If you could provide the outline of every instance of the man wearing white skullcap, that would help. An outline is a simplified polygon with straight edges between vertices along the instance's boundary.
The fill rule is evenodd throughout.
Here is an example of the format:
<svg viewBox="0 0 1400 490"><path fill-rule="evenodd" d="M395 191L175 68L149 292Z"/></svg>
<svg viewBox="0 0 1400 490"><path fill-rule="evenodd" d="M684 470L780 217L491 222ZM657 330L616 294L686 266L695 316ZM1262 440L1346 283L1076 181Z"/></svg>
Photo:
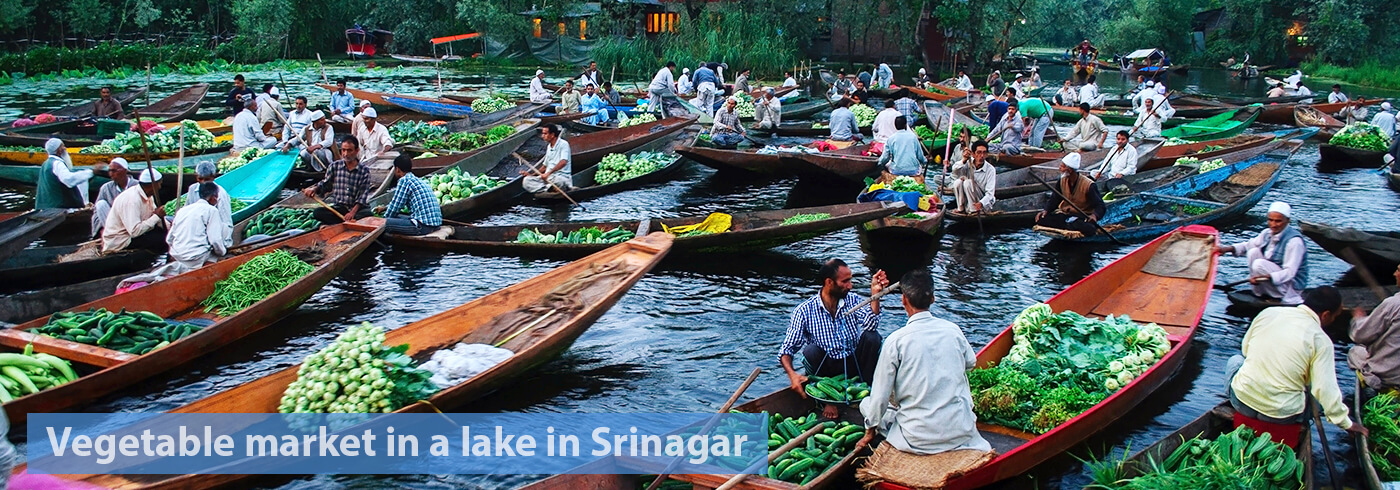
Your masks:
<svg viewBox="0 0 1400 490"><path fill-rule="evenodd" d="M334 145L335 133L322 111L313 111L311 115L311 124L305 128L299 137L302 145L299 155L304 165L321 172L334 160L331 149Z"/></svg>
<svg viewBox="0 0 1400 490"><path fill-rule="evenodd" d="M201 184L208 183L213 184L217 191L217 200L213 203L224 226L224 242L225 247L232 246L232 229L234 224L231 215L231 197L223 187L216 182L218 175L218 170L215 162L205 161L196 165L196 182L190 185L185 196L184 208L202 200L200 193Z"/></svg>
<svg viewBox="0 0 1400 490"><path fill-rule="evenodd" d="M552 94L543 87L544 70L537 70L534 77L532 77L529 83L529 98L532 103L540 104L541 103L550 103L552 100Z"/></svg>
<svg viewBox="0 0 1400 490"><path fill-rule="evenodd" d="M108 167L108 176L110 180L100 187L94 206L91 222L91 237L99 236L108 214L114 201L119 194L129 188L137 185L136 179L131 178L128 168L128 163L124 158L116 157L111 160Z"/></svg>
<svg viewBox="0 0 1400 490"><path fill-rule="evenodd" d="M48 156L40 168L40 175L36 184L35 209L72 208L84 208L88 201L88 182L93 174L91 170L74 170L66 147L62 141L56 138L49 138L44 146Z"/></svg>
<svg viewBox="0 0 1400 490"><path fill-rule="evenodd" d="M244 94L243 96L244 109L235 116L232 124L233 140L232 153L238 153L247 148L253 148L266 149L271 148L276 144L276 140L267 136L263 131L256 112L259 105L257 101L253 96Z"/></svg>
<svg viewBox="0 0 1400 490"><path fill-rule="evenodd" d="M163 252L168 248L165 239L165 211L163 206L157 206L153 196L158 195L161 184L161 173L152 169L148 168L140 171L137 177L139 184L123 191L114 201L102 231L102 251L108 253L130 249L143 249Z"/></svg>
<svg viewBox="0 0 1400 490"><path fill-rule="evenodd" d="M280 101L280 92L277 87L271 84L264 84L264 90L265 94L258 99L258 105L255 111L263 133L269 136L277 135L282 133L283 121L286 116L286 112Z"/></svg>
<svg viewBox="0 0 1400 490"><path fill-rule="evenodd" d="M184 270L192 270L216 261L218 257L225 255L231 243L227 237L231 236L231 228L222 219L222 213L217 204L223 191L213 181L194 184L194 199L176 212L166 240L169 248L169 255Z"/></svg>
<svg viewBox="0 0 1400 490"><path fill-rule="evenodd" d="M687 67L682 70L682 74L676 79L676 94L690 94L694 89L694 84L692 79L691 70Z"/></svg>
<svg viewBox="0 0 1400 490"><path fill-rule="evenodd" d="M392 159L395 155L389 155L393 148L394 142L385 126L377 123L377 112L372 108L367 108L362 113L364 124L359 133L354 134L360 144L360 160L371 166L376 159L385 158Z"/></svg>
<svg viewBox="0 0 1400 490"><path fill-rule="evenodd" d="M1097 227L1093 224L1104 216L1106 208L1096 184L1090 179L1079 172L1082 162L1080 153L1069 153L1060 162L1061 177L1055 185L1057 193L1053 193L1046 201L1046 206L1036 217L1036 226L1047 228L1077 232L1085 236L1091 236L1097 233Z"/></svg>
<svg viewBox="0 0 1400 490"><path fill-rule="evenodd" d="M739 99L735 97L729 97L722 108L715 113L713 125L710 132L712 142L717 145L731 147L736 145L743 140L746 129L741 122L736 110Z"/></svg>
<svg viewBox="0 0 1400 490"><path fill-rule="evenodd" d="M1255 296L1280 300L1286 304L1299 304L1303 302L1301 292L1306 288L1308 276L1306 246L1300 231L1290 225L1293 213L1290 205L1283 202L1274 202L1269 206L1267 216L1267 228L1254 238L1246 242L1218 247L1218 254L1246 255L1250 272L1249 281Z"/></svg>
<svg viewBox="0 0 1400 490"><path fill-rule="evenodd" d="M1390 102L1383 102L1380 107L1380 111L1372 118L1370 124L1379 127L1382 134L1386 135L1394 139L1396 135L1397 118L1394 112L1392 112L1392 106Z"/></svg>

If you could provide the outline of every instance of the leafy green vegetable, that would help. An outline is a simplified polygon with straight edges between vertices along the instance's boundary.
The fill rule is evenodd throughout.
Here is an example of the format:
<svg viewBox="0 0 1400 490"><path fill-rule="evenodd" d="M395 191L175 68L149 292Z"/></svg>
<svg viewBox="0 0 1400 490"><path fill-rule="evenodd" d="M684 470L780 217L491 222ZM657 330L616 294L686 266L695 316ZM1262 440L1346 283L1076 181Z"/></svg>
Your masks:
<svg viewBox="0 0 1400 490"><path fill-rule="evenodd" d="M620 243L636 237L635 233L620 227L615 228L606 232L597 227L586 227L566 233L558 232L554 234L542 234L536 229L521 229L514 243L533 244L611 244Z"/></svg>
<svg viewBox="0 0 1400 490"><path fill-rule="evenodd" d="M862 103L863 104L857 104L849 108L855 116L858 127L868 127L872 125L874 120L878 114L877 110L870 106Z"/></svg>
<svg viewBox="0 0 1400 490"><path fill-rule="evenodd" d="M658 119L653 114L649 113L643 113L636 116L632 116L624 120L619 122L618 126L619 128L632 126L654 122Z"/></svg>
<svg viewBox="0 0 1400 490"><path fill-rule="evenodd" d="M425 148L436 150L457 151L469 151L498 142L516 133L514 125L498 125L483 133L450 133L425 139L422 144Z"/></svg>
<svg viewBox="0 0 1400 490"><path fill-rule="evenodd" d="M307 357L298 370L298 377L285 390L278 410L282 413L388 413L406 405L430 398L438 389L430 380L432 373L414 366L412 358L407 355L408 344L385 348L383 344L386 338L383 329L365 322L344 332L330 345Z"/></svg>
<svg viewBox="0 0 1400 490"><path fill-rule="evenodd" d="M493 96L479 98L471 103L472 112L487 114L516 107L516 105L504 99Z"/></svg>
<svg viewBox="0 0 1400 490"><path fill-rule="evenodd" d="M391 138L396 142L401 144L410 142L419 141L441 136L446 133L446 128L439 124L435 124L424 121L401 121L388 128Z"/></svg>
<svg viewBox="0 0 1400 490"><path fill-rule="evenodd" d="M630 156L623 154L610 154L604 157L594 175L595 182L599 185L605 185L638 177L661 169L677 160L680 156L644 151Z"/></svg>
<svg viewBox="0 0 1400 490"><path fill-rule="evenodd" d="M1293 449L1284 444L1273 442L1268 435L1258 433L1246 426L1240 426L1231 432L1220 435L1213 440L1204 439L1199 436L1183 441L1172 453L1161 460L1148 455L1147 469L1142 475L1131 479L1116 479L1112 481L1097 481L1104 489L1162 489L1166 488L1215 489L1231 488L1244 489L1296 489L1301 487L1304 468Z"/></svg>
<svg viewBox="0 0 1400 490"><path fill-rule="evenodd" d="M1366 123L1359 122L1348 125L1331 138L1329 144L1364 150L1377 151L1387 151L1391 143L1390 137L1382 133L1379 127Z"/></svg>
<svg viewBox="0 0 1400 490"><path fill-rule="evenodd" d="M1364 406L1362 423L1370 432L1369 438L1373 466L1384 481L1400 481L1400 421L1400 401L1394 393L1382 393L1368 401Z"/></svg>
<svg viewBox="0 0 1400 490"><path fill-rule="evenodd" d="M207 130L202 128L193 120L183 120L180 124L166 130L146 135L144 148L141 134L133 131L127 131L115 134L113 138L105 140L100 144L83 148L78 152L86 154L137 153L149 150L152 153L162 153L178 151L180 147L180 129L184 127L184 137L185 149L191 151L205 150L217 146L214 135Z"/></svg>
<svg viewBox="0 0 1400 490"><path fill-rule="evenodd" d="M823 220L831 217L830 213L803 213L794 215L784 220L781 224L783 226Z"/></svg>

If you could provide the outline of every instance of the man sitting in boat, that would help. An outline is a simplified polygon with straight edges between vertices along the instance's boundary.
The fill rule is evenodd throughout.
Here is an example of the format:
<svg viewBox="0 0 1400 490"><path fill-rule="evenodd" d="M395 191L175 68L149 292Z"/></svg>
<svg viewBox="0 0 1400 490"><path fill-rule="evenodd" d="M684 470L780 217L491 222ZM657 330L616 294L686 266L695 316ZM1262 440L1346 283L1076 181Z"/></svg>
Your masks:
<svg viewBox="0 0 1400 490"><path fill-rule="evenodd" d="M1099 181L1106 175L1113 179L1118 179L1135 174L1137 169L1138 152L1129 142L1129 132L1120 129L1116 136L1116 145L1109 150L1109 155L1103 160L1098 168L1093 174L1093 179Z"/></svg>
<svg viewBox="0 0 1400 490"><path fill-rule="evenodd" d="M918 71L918 75L915 80L917 87L922 88L926 88L930 84L934 82L929 76L926 69L921 67Z"/></svg>
<svg viewBox="0 0 1400 490"><path fill-rule="evenodd" d="M1295 91L1295 95L1302 96L1308 96L1310 97L1314 95L1312 91L1302 83L1297 83ZM1311 102L1311 99L1306 99L1302 101L1301 100L1300 104L1305 104Z"/></svg>
<svg viewBox="0 0 1400 490"><path fill-rule="evenodd" d="M951 173L955 179L952 185L958 211L965 214L982 213L989 209L996 201L995 193L996 185L996 169L985 161L988 151L988 144L980 139L972 142L963 159L951 167ZM947 166L945 161L945 172Z"/></svg>
<svg viewBox="0 0 1400 490"><path fill-rule="evenodd" d="M334 130L327 121L324 113L320 110L311 112L311 124L291 141L292 147L299 147L299 157L304 165L317 171L323 171L333 159L331 149L334 144L335 138Z"/></svg>
<svg viewBox="0 0 1400 490"><path fill-rule="evenodd" d="M798 86L798 82L794 77L792 71L787 71L784 75L785 78L783 84L781 85L783 88L790 87L794 87Z"/></svg>
<svg viewBox="0 0 1400 490"><path fill-rule="evenodd" d="M1160 138L1162 130L1162 123L1164 119L1159 109L1154 103L1154 98L1147 98L1143 100L1143 108L1136 120L1135 125L1138 129L1139 133L1142 138Z"/></svg>
<svg viewBox="0 0 1400 490"><path fill-rule="evenodd" d="M309 198L313 198L318 195L330 195L329 203L335 212L322 207L317 207L313 213L314 218L323 223L334 224L342 221L335 213L345 216L345 222L351 222L371 215L368 202L375 189L369 170L360 159L360 145L356 138L348 136L340 141L340 151L341 159L332 163L325 173L325 177L317 183L302 190L303 195Z"/></svg>
<svg viewBox="0 0 1400 490"><path fill-rule="evenodd" d="M48 156L40 168L40 175L36 183L35 200L35 209L69 208L73 209L86 207L88 202L89 181L94 173L90 169L76 170L72 168L71 157L63 141L56 138L51 138L46 141L45 150Z"/></svg>
<svg viewBox="0 0 1400 490"><path fill-rule="evenodd" d="M800 352L803 359L804 371L807 375L828 377L844 374L851 377L858 376L868 383L872 380L881 347L882 340L878 331L880 307L878 301L870 302L869 308L855 308L865 299L853 293L851 269L841 259L830 259L823 264L818 274L821 285L820 293L798 305L793 312L779 354L779 360L789 379L791 388L806 399L804 384L808 378L796 372L792 358ZM871 295L876 295L889 284L884 271L876 271L871 280ZM823 410L828 419L839 415L836 406L828 405Z"/></svg>
<svg viewBox="0 0 1400 490"><path fill-rule="evenodd" d="M177 211L166 240L170 257L187 270L199 268L205 264L214 262L227 253L227 247L231 244L227 239L231 234L231 230L222 217L223 213L216 205L224 191L212 181L194 184L197 198Z"/></svg>
<svg viewBox="0 0 1400 490"><path fill-rule="evenodd" d="M353 116L355 108L355 101L353 96L346 89L346 81L342 79L336 82L337 90L331 93L329 108L331 112L330 119L335 122L342 123L349 123Z"/></svg>
<svg viewBox="0 0 1400 490"><path fill-rule="evenodd" d="M1025 130L1025 124L1019 113L1019 103L1014 97L1010 97L1005 115L1001 118L1000 122L990 130L988 138L993 140L1000 138L999 142L993 145L991 152L1009 155L1021 155L1022 137Z"/></svg>
<svg viewBox="0 0 1400 490"><path fill-rule="evenodd" d="M1290 227L1292 211L1289 203L1275 202L1268 207L1267 228L1254 238L1246 242L1218 247L1219 254L1231 253L1237 256L1246 255L1250 271L1249 282L1256 296L1281 300L1284 304L1298 304L1303 302L1302 291L1306 286L1308 275L1306 247L1303 237L1296 227Z"/></svg>
<svg viewBox="0 0 1400 490"><path fill-rule="evenodd" d="M1096 235L1097 227L1093 224L1101 219L1106 211L1100 192L1094 182L1086 176L1079 173L1081 165L1081 155L1077 153L1070 153L1060 160L1061 177L1056 184L1056 193L1052 193L1043 210L1037 214L1035 226L1039 228L1046 228L1076 232L1085 236Z"/></svg>
<svg viewBox="0 0 1400 490"><path fill-rule="evenodd" d="M581 97L572 80L568 80L564 84L560 98L560 114L568 114L580 112L581 102Z"/></svg>
<svg viewBox="0 0 1400 490"><path fill-rule="evenodd" d="M264 93L258 97L258 105L256 113L262 132L270 137L282 133L285 110L280 102L280 90L272 84L265 84Z"/></svg>
<svg viewBox="0 0 1400 490"><path fill-rule="evenodd" d="M360 103L360 113L354 116L350 124L349 135L354 135L359 134L364 126L365 115L364 111L371 108L371 103L367 100L362 100Z"/></svg>
<svg viewBox="0 0 1400 490"><path fill-rule="evenodd" d="M753 91L752 87L750 83L751 70L746 68L742 70L736 79L733 86L734 93L749 93Z"/></svg>
<svg viewBox="0 0 1400 490"><path fill-rule="evenodd" d="M1377 126L1382 134L1387 136L1394 140L1396 135L1397 119L1396 115L1392 111L1392 106L1390 102L1382 102L1378 113L1371 119L1370 124Z"/></svg>
<svg viewBox="0 0 1400 490"><path fill-rule="evenodd" d="M1359 371L1366 387L1381 390L1400 388L1400 292L1382 301L1369 316L1361 307L1354 310L1350 330L1350 336L1355 345L1348 351L1348 364L1351 369ZM1392 273L1396 284L1400 286L1400 266Z"/></svg>
<svg viewBox="0 0 1400 490"><path fill-rule="evenodd" d="M856 104L867 103L870 101L869 94L867 87L868 87L864 82L857 80L855 83L855 90L850 94L850 98L854 100Z"/></svg>
<svg viewBox="0 0 1400 490"><path fill-rule="evenodd" d="M120 102L112 97L112 90L110 86L105 86L100 89L100 97L93 105L93 115L97 118L124 119L124 115L122 106Z"/></svg>
<svg viewBox="0 0 1400 490"><path fill-rule="evenodd" d="M907 122L912 126L918 121L918 117L922 110L918 102L912 98L910 90L902 88L893 96L895 108L899 113L905 116Z"/></svg>
<svg viewBox="0 0 1400 490"><path fill-rule="evenodd" d="M900 112L894 108L894 99L885 99L884 108L878 113L872 124L873 142L871 146L870 153L875 154L882 152L885 144L898 130L895 124L895 119L901 116Z"/></svg>
<svg viewBox="0 0 1400 490"><path fill-rule="evenodd" d="M1254 318L1241 343L1242 355L1231 356L1226 367L1227 395L1236 412L1236 421L1257 428L1268 428L1258 422L1273 425L1295 426L1307 423L1311 418L1308 399L1321 406L1323 414L1332 423L1349 432L1367 434L1366 428L1351 419L1336 378L1333 343L1323 330L1323 326L1331 323L1343 309L1339 292L1334 287L1324 286L1305 291L1302 305L1267 308ZM1297 428L1289 428L1275 432L1280 435L1289 434L1296 438Z"/></svg>
<svg viewBox="0 0 1400 490"><path fill-rule="evenodd" d="M266 149L274 147L277 141L264 133L255 113L258 108L258 101L251 95L244 95L244 109L235 116L232 125L233 139L232 153L236 154L247 148L253 148Z"/></svg>
<svg viewBox="0 0 1400 490"><path fill-rule="evenodd" d="M994 70L989 76L986 81L986 85L989 89L992 96L999 97L1004 94L1006 87L1006 83L1002 78L1000 70Z"/></svg>
<svg viewBox="0 0 1400 490"><path fill-rule="evenodd" d="M968 91L973 90L975 87L966 72L961 69L958 73L957 82L955 88L959 90Z"/></svg>
<svg viewBox="0 0 1400 490"><path fill-rule="evenodd" d="M781 115L782 103L780 99L775 96L775 90L771 87L766 89L763 96L755 102L755 119L757 123L755 127L759 128L772 129L778 128L781 123Z"/></svg>
<svg viewBox="0 0 1400 490"><path fill-rule="evenodd" d="M907 120L902 114L895 118L894 124L896 131L887 141L877 163L882 169L882 182L892 182L898 176L910 176L923 185L925 177L923 171L927 162L923 147L918 136L909 129Z"/></svg>
<svg viewBox="0 0 1400 490"><path fill-rule="evenodd" d="M112 204L120 193L133 186L137 185L135 179L130 177L127 160L121 157L114 157L108 165L108 176L110 180L102 185L93 204L93 212L91 220L91 232L90 237L98 237L104 225Z"/></svg>
<svg viewBox="0 0 1400 490"><path fill-rule="evenodd" d="M562 131L557 125L550 124L541 127L541 137L547 144L547 151L541 163L544 169L542 173L535 169L522 170L522 186L527 192L534 193L549 191L555 191L554 187L567 190L572 188L572 172L571 167L572 157L571 148L568 142L561 137Z"/></svg>
<svg viewBox="0 0 1400 490"><path fill-rule="evenodd" d="M1078 92L1072 87L1071 80L1066 79L1063 83L1062 87L1057 91L1053 98L1054 104L1060 106L1067 106L1074 107L1078 105Z"/></svg>
<svg viewBox="0 0 1400 490"><path fill-rule="evenodd" d="M580 99L580 109L584 112L593 112L592 116L585 117L583 121L590 124L599 125L606 124L609 120L608 104L601 99L598 95L596 85L589 85L585 87L585 92Z"/></svg>
<svg viewBox="0 0 1400 490"><path fill-rule="evenodd" d="M251 89L247 87L245 78L241 73L234 76L234 88L228 94L226 98L225 105L229 110L229 115L235 115L242 111L244 107L244 95L251 97L255 94Z"/></svg>
<svg viewBox="0 0 1400 490"><path fill-rule="evenodd" d="M537 70L529 83L529 98L532 103L539 104L547 104L552 102L552 94L543 87L544 70Z"/></svg>
<svg viewBox="0 0 1400 490"><path fill-rule="evenodd" d="M976 367L976 354L957 325L931 315L928 310L934 299L931 276L921 268L906 273L901 279L902 304L908 318L906 324L885 338L873 375L870 395L859 403L867 433L857 444L857 448L868 445L877 434L884 436L884 443L893 449L907 453L926 455L958 450L990 451L992 446L978 433L966 371Z"/></svg>
<svg viewBox="0 0 1400 490"><path fill-rule="evenodd" d="M588 67L580 74L579 79L580 84L584 87L592 87L597 88L599 84L600 75L597 63L596 61L590 61Z"/></svg>
<svg viewBox="0 0 1400 490"><path fill-rule="evenodd" d="M688 67L683 69L681 75L677 78L675 92L679 95L690 95L694 90L694 85L690 69Z"/></svg>
<svg viewBox="0 0 1400 490"><path fill-rule="evenodd" d="M281 135L281 140L284 144L283 151L287 151L290 147L291 142L299 136L311 123L312 111L308 110L307 105L307 100L304 96L299 96L294 99L294 109L286 114L284 126Z"/></svg>
<svg viewBox="0 0 1400 490"><path fill-rule="evenodd" d="M1339 84L1335 84L1331 87L1331 91L1328 96L1328 103L1331 104L1344 103L1349 101L1349 98L1341 91L1341 87Z"/></svg>
<svg viewBox="0 0 1400 490"><path fill-rule="evenodd" d="M362 112L364 124L359 133L355 135L358 142L360 158L363 162L372 163L377 159L394 157L390 153L393 149L394 142L385 126L377 123L377 112L372 108L367 108Z"/></svg>
<svg viewBox="0 0 1400 490"><path fill-rule="evenodd" d="M1085 39L1080 44L1077 49L1078 51L1078 61L1082 64L1089 64L1092 60L1096 59L1099 51L1089 40Z"/></svg>
<svg viewBox="0 0 1400 490"><path fill-rule="evenodd" d="M404 154L395 158L393 171L397 179L394 194L387 208L381 207L375 211L385 216L386 232L395 234L413 236L422 236L437 230L442 224L441 206L428 185L412 173L412 157ZM408 213L403 213L404 208L408 208Z"/></svg>
<svg viewBox="0 0 1400 490"><path fill-rule="evenodd" d="M1074 126L1072 130L1065 138L1069 143L1064 146L1068 151L1077 148L1082 151L1092 151L1102 148L1107 136L1106 128L1101 118L1091 112L1089 104L1080 102L1079 109L1081 118Z"/></svg>
<svg viewBox="0 0 1400 490"><path fill-rule="evenodd" d="M1080 89L1078 100L1082 103L1087 103L1092 108L1102 108L1104 104L1105 95L1100 93L1099 88L1096 82L1097 80L1096 75L1089 75L1085 83Z"/></svg>
<svg viewBox="0 0 1400 490"><path fill-rule="evenodd" d="M1267 93L1267 98L1281 98L1285 96L1286 92L1282 83L1278 83L1273 85Z"/></svg>
<svg viewBox="0 0 1400 490"><path fill-rule="evenodd" d="M849 108L852 103L850 99L844 98L835 104L835 108L829 116L829 137L826 143L838 149L848 148L862 139L854 114Z"/></svg>
<svg viewBox="0 0 1400 490"><path fill-rule="evenodd" d="M231 198L227 191L215 181L218 175L217 166L214 162L204 161L196 165L196 182L190 186L185 196L185 207L189 206L203 199L201 190L203 184L212 184L216 191L216 199L214 203L219 217L224 226L224 234L223 239L225 247L232 246L232 229L234 225L231 214Z"/></svg>
<svg viewBox="0 0 1400 490"><path fill-rule="evenodd" d="M733 147L743 140L746 130L741 122L736 110L739 99L735 97L729 97L722 108L714 114L714 121L710 133L711 141L718 146Z"/></svg>
<svg viewBox="0 0 1400 490"><path fill-rule="evenodd" d="M115 200L104 225L101 241L103 254L132 249L142 249L163 252L168 248L165 239L166 228L164 219L166 214L163 206L156 206L153 198L160 190L161 173L148 167L140 172L138 178L139 185L125 190Z"/></svg>
<svg viewBox="0 0 1400 490"><path fill-rule="evenodd" d="M602 88L599 94L604 101L614 106L621 104L621 97L619 92L614 87L611 81L606 81L602 83Z"/></svg>
<svg viewBox="0 0 1400 490"><path fill-rule="evenodd" d="M1009 105L1008 99L1014 97L1014 93L1004 92L1000 95L995 95L987 103L988 111L987 123L990 127L994 127L998 126L1002 119L1007 114ZM991 134L989 132L989 138L995 138Z"/></svg>
<svg viewBox="0 0 1400 490"><path fill-rule="evenodd" d="M1359 96L1358 98L1342 108L1336 115L1337 118L1343 121L1347 124L1351 124L1359 121L1363 122L1368 121L1369 109L1366 105L1366 98Z"/></svg>

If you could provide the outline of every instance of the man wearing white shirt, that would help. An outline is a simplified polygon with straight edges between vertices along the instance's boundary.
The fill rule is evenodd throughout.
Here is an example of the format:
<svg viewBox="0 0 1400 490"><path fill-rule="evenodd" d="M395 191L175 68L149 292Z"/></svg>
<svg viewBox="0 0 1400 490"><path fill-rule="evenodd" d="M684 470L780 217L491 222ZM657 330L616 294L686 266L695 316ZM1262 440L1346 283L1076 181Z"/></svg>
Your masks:
<svg viewBox="0 0 1400 490"><path fill-rule="evenodd" d="M1301 293L1307 287L1308 271L1306 244L1302 235L1297 228L1290 226L1293 212L1289 204L1282 202L1274 202L1268 207L1267 228L1254 238L1248 241L1231 245L1221 245L1216 252L1220 254L1231 253L1236 256L1246 255L1250 271L1249 281L1253 293L1259 297L1280 300L1286 304L1298 304L1304 302Z"/></svg>
<svg viewBox="0 0 1400 490"><path fill-rule="evenodd" d="M886 99L885 106L877 115L872 124L873 140L879 147L872 147L872 151L878 150L882 150L885 142L896 133L895 119L902 114L894 107L893 100Z"/></svg>
<svg viewBox="0 0 1400 490"><path fill-rule="evenodd" d="M1080 88L1079 97L1080 104L1088 103L1091 108L1102 108L1104 103L1104 96L1100 94L1096 81L1096 75L1090 75L1085 84Z"/></svg>
<svg viewBox="0 0 1400 490"><path fill-rule="evenodd" d="M543 70L537 70L534 76L529 83L529 98L532 103L541 104L546 104L552 102L552 94L543 88L543 82L544 74Z"/></svg>
<svg viewBox="0 0 1400 490"><path fill-rule="evenodd" d="M555 186L561 189L567 190L572 188L572 152L569 143L560 136L562 132L557 125L552 124L541 127L541 137L548 144L546 155L542 161L543 173L537 169L523 170L519 173L524 176L522 180L522 186L527 192L534 193L553 191Z"/></svg>
<svg viewBox="0 0 1400 490"><path fill-rule="evenodd" d="M1328 104L1344 103L1349 101L1349 99L1341 90L1341 86L1338 84L1334 84L1331 91L1328 96Z"/></svg>
<svg viewBox="0 0 1400 490"><path fill-rule="evenodd" d="M1116 136L1116 145L1109 149L1108 155L1093 175L1095 180L1099 180L1106 175L1112 178L1121 178L1135 174L1137 169L1138 152L1129 142L1129 135L1127 131L1119 131Z"/></svg>
<svg viewBox="0 0 1400 490"><path fill-rule="evenodd" d="M188 206L200 200L200 186L206 183L213 184L217 192L215 205L226 232L223 238L225 247L232 246L232 229L234 224L231 215L231 197L224 188L215 181L218 175L217 166L212 162L201 162L196 167L196 182L190 186L185 197L185 202L184 206Z"/></svg>
<svg viewBox="0 0 1400 490"><path fill-rule="evenodd" d="M674 95L674 89L675 83L673 71L676 65L674 61L668 61L665 66L658 70L648 87L649 110L658 111L662 106L662 97Z"/></svg>
<svg viewBox="0 0 1400 490"><path fill-rule="evenodd" d="M131 249L143 249L165 251L168 246L165 242L165 211L163 206L156 206L153 197L159 192L161 176L160 172L147 168L139 173L138 179L139 185L126 189L115 199L103 228L101 241L103 253L109 253Z"/></svg>
<svg viewBox="0 0 1400 490"><path fill-rule="evenodd" d="M372 108L367 108L363 113L365 125L356 137L360 144L360 155L361 161L371 164L378 158L385 157L387 153L393 150L394 141L383 124L376 124L377 118L377 112Z"/></svg>
<svg viewBox="0 0 1400 490"><path fill-rule="evenodd" d="M1380 128L1381 133L1393 139L1395 138L1396 122L1396 116L1392 111L1392 106L1390 102L1383 102L1378 113L1371 119L1370 124Z"/></svg>
<svg viewBox="0 0 1400 490"><path fill-rule="evenodd" d="M285 151L291 147L303 130L311 124L311 111L307 109L307 98L298 95L295 99L294 110L289 112L286 116L286 123L283 128L281 140L283 143L283 150Z"/></svg>
<svg viewBox="0 0 1400 490"><path fill-rule="evenodd" d="M966 73L967 72L959 70L959 76L955 88L959 90L968 91L972 90L975 88L969 77Z"/></svg>
<svg viewBox="0 0 1400 490"><path fill-rule="evenodd" d="M327 121L325 115L322 111L312 111L311 116L312 123L306 127L298 137L302 143L299 156L305 165L318 171L322 171L334 160L331 150L334 144L335 132Z"/></svg>
<svg viewBox="0 0 1400 490"><path fill-rule="evenodd" d="M255 112L258 107L258 102L250 95L243 95L244 101L244 110L240 111L235 117L232 125L233 141L232 153L238 153L247 148L256 148L265 149L274 147L276 143L275 139L269 137L262 131L262 127Z"/></svg>
<svg viewBox="0 0 1400 490"><path fill-rule="evenodd" d="M793 76L792 72L785 72L785 79L781 87L793 87L798 86L798 82Z"/></svg>
<svg viewBox="0 0 1400 490"><path fill-rule="evenodd" d="M221 189L212 182L195 184L198 198L177 211L169 233L166 237L170 256L184 268L195 269L207 263L211 263L227 253L229 242L226 237L231 235L231 230L222 219L221 212L215 205L221 193Z"/></svg>
<svg viewBox="0 0 1400 490"><path fill-rule="evenodd" d="M694 89L691 72L689 68L684 68L681 75L676 82L676 94L690 94Z"/></svg>
<svg viewBox="0 0 1400 490"><path fill-rule="evenodd" d="M1149 98L1144 100L1143 104L1143 109L1137 118L1135 125L1139 130L1139 134L1144 138L1157 138L1161 136L1163 116L1154 106L1154 99Z"/></svg>

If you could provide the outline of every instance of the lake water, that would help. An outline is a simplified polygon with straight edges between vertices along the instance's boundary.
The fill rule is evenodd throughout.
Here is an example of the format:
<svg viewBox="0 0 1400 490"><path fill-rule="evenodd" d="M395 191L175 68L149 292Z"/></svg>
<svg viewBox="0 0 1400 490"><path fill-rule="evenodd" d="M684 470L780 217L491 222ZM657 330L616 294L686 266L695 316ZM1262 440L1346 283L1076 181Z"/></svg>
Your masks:
<svg viewBox="0 0 1400 490"><path fill-rule="evenodd" d="M824 258L842 258L854 266L857 284L867 284L872 264L928 267L935 280L934 314L959 324L974 347L985 345L1026 306L1050 296L1133 249L1129 246L1065 246L1028 231L1003 234L946 234L931 252L910 244L876 256L863 251L852 228L834 234L761 253L680 257L665 262L639 283L562 356L477 403L455 409L465 412L539 412L714 411L756 365L765 369L744 400L787 386L776 356L792 307L815 294L814 275ZM156 377L85 408L89 411L158 411L171 409L297 363L346 327L365 321L393 329L554 268L564 262L437 253L375 246L294 313L266 330L210 354L186 367ZM1181 372L1132 411L1087 442L1004 485L1008 488L1078 488L1089 482L1088 470L1077 459L1143 448L1222 402L1224 361L1237 352L1250 318L1228 310L1225 295L1216 291ZM795 185L795 180L732 181L701 165L691 165L672 182L588 201L586 210L519 205L483 219L492 224L691 215L768 209L849 200L850 193ZM1370 229L1395 229L1400 199L1373 170L1318 173L1316 144L1308 143L1287 164L1283 179L1243 221L1217 224L1227 242L1247 240L1264 227L1264 209L1274 199L1291 202L1299 219ZM536 478L423 475L403 477L331 476L261 480L258 485L285 488L511 488ZM20 84L0 88L0 118L83 100L103 80ZM430 68L355 70L332 69L330 78L347 77L354 88L436 94L436 72ZM1232 82L1219 71L1194 72L1171 79L1172 88L1228 95L1262 96L1262 81ZM525 72L499 74L443 73L444 90L495 88L523 94ZM1310 244L1311 275L1317 284L1331 283L1349 269L1341 260ZM230 73L198 77L167 76L154 82L152 100L197 81L213 82L217 91L227 91ZM311 95L313 105L325 103L327 93L310 85L321 77L313 68L303 73L282 73L293 95ZM1351 484L1358 484L1354 449L1342 432L1328 425L1328 435ZM29 206L28 189L0 188L0 211ZM896 301L886 300L880 331L887 335L905 321ZM1245 277L1243 259L1222 258L1220 283ZM1345 340L1336 345L1337 374L1348 394L1355 383L1345 367ZM1120 93L1129 82L1115 73L1100 77L1104 93ZM278 81L278 73L248 73L251 86ZM1065 77L1066 67L1045 66L1043 76L1049 82ZM201 115L218 115L218 98ZM1394 95L1363 88L1353 94ZM1315 456L1319 470L1325 466L1320 450Z"/></svg>

